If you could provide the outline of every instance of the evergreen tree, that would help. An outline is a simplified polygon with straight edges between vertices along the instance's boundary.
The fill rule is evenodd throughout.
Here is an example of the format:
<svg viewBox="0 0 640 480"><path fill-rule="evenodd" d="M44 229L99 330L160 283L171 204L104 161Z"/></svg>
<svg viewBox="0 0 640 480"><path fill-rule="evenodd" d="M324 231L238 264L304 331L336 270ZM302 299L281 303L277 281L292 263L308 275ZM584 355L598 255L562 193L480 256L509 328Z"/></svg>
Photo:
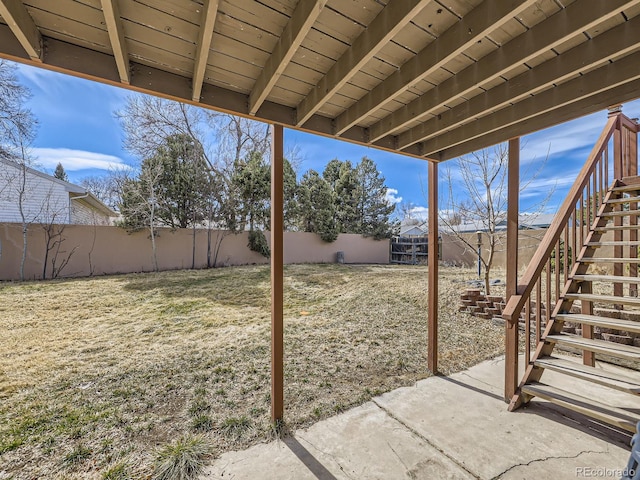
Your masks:
<svg viewBox="0 0 640 480"><path fill-rule="evenodd" d="M162 164L162 175L159 180L159 185L157 195L159 220L166 225L175 228L185 228L200 224L206 218L208 185L210 178L208 174L209 169L201 145L190 136L183 134L176 134L167 138L163 145L158 148L154 160Z"/></svg>
<svg viewBox="0 0 640 480"><path fill-rule="evenodd" d="M297 199L299 187L297 181L296 174L290 162L285 158L283 163L284 203L284 230L293 230L298 223L300 212L300 206Z"/></svg>
<svg viewBox="0 0 640 480"><path fill-rule="evenodd" d="M339 232L335 220L335 211L334 196L329 183L325 180L314 170L309 170L304 175L299 187L300 225L302 230L309 232L317 233L325 242L332 242L336 240Z"/></svg>
<svg viewBox="0 0 640 480"><path fill-rule="evenodd" d="M153 206L154 224L178 228L192 227L203 222L207 210L210 176L200 145L191 137L181 134L169 136L152 157L143 160L138 178L127 180L123 186L121 211L124 218L124 225L132 229L149 226L146 218L149 208L138 204ZM138 217L143 211L142 219ZM149 183L153 178L153 186Z"/></svg>
<svg viewBox="0 0 640 480"><path fill-rule="evenodd" d="M334 193L335 199L336 223L340 233L359 233L360 227L358 208L358 199L361 197L360 186L357 180L357 173L350 161L341 161L337 159L333 159L328 163L323 172L323 178L327 181Z"/></svg>
<svg viewBox="0 0 640 480"><path fill-rule="evenodd" d="M68 182L68 176L61 163L59 162L56 167L53 176L58 179L63 181Z"/></svg>
<svg viewBox="0 0 640 480"><path fill-rule="evenodd" d="M390 218L395 209L395 205L389 203L386 197L387 191L384 178L374 162L367 157L363 157L356 168L356 175L359 186L357 190L358 194L358 213L359 233L365 236L371 236L377 239L387 238L392 236L397 226Z"/></svg>
<svg viewBox="0 0 640 480"><path fill-rule="evenodd" d="M267 228L269 224L270 176L270 168L259 152L254 151L249 154L247 158L236 162L234 167L233 182L236 188L238 199L237 211L239 218L237 226L238 230L243 231L247 225L250 232Z"/></svg>
<svg viewBox="0 0 640 480"><path fill-rule="evenodd" d="M270 167L264 160L260 152L252 151L246 159L235 162L232 180L235 198L233 203L236 207L235 215L236 219L232 224L238 232L249 228L249 248L265 256L270 255L265 236L262 231L270 224Z"/></svg>
<svg viewBox="0 0 640 480"><path fill-rule="evenodd" d="M333 159L329 161L324 170L322 175L324 179L330 184L331 189L335 191L336 184L340 176L341 169L343 162L337 159Z"/></svg>

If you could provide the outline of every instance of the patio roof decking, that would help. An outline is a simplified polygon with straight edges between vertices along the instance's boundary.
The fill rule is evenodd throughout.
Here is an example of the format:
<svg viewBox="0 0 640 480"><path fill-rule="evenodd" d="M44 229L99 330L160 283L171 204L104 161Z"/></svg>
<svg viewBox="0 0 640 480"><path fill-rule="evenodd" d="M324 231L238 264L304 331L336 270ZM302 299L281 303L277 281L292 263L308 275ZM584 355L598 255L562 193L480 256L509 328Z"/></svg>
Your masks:
<svg viewBox="0 0 640 480"><path fill-rule="evenodd" d="M638 97L640 89L640 0L379 0L11 0L0 0L0 56L10 59L295 128L420 158L444 160Z"/></svg>

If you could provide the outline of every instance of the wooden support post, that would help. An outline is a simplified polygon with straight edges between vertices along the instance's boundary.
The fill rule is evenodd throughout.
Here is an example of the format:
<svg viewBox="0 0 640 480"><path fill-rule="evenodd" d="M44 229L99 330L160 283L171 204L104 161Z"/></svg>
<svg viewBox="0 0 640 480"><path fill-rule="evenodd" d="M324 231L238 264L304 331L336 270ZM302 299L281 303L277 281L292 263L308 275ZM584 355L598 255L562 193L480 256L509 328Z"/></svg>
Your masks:
<svg viewBox="0 0 640 480"><path fill-rule="evenodd" d="M283 216L283 127L279 125L272 125L271 154L271 256L271 418L274 423L283 420L283 399L284 395L283 374L283 359L284 355L283 342Z"/></svg>
<svg viewBox="0 0 640 480"><path fill-rule="evenodd" d="M518 253L518 225L519 203L519 161L520 139L516 138L509 141L508 162L508 188L507 211L507 250L506 293L507 301L513 295L517 295ZM516 392L518 381L518 318L506 322L505 329L505 401L509 403Z"/></svg>
<svg viewBox="0 0 640 480"><path fill-rule="evenodd" d="M628 160L629 166L629 176L638 176L638 167L637 162L638 158L637 145L637 134L635 130L633 131L629 131L629 156ZM633 226L638 225L638 220L637 216L633 215L629 219L629 224L633 227L629 231L629 239L631 243L638 241L638 231ZM638 277L638 263L631 263L629 267L630 269L629 276L634 277ZM638 283L629 284L629 292L630 296L638 297ZM630 247L630 258L638 258L638 247L634 245ZM629 210L637 210L639 204L634 202L629 205Z"/></svg>
<svg viewBox="0 0 640 480"><path fill-rule="evenodd" d="M616 128L614 132L613 150L614 158L614 179L620 179L625 177L625 169L623 164L622 131L622 123L620 117L621 105L609 109L609 117L617 114L617 119ZM623 297L623 284L616 281L613 285L613 295L619 297ZM624 275L624 265L621 263L614 263L613 268L613 272L614 276L620 276ZM622 246L616 245L613 249L613 254L614 258L622 258L624 254ZM622 242L624 234L623 230L616 230L614 233L614 242ZM621 227L623 223L622 217L614 217L614 226ZM613 307L622 310L623 304L618 304ZM622 210L622 205L616 205L615 210Z"/></svg>
<svg viewBox="0 0 640 480"><path fill-rule="evenodd" d="M439 233L438 224L438 164L435 162L429 162L428 171L428 368L433 374L437 374L438 348L438 280L439 246L438 237Z"/></svg>
<svg viewBox="0 0 640 480"><path fill-rule="evenodd" d="M588 366L595 367L595 353L587 350L583 350L583 364ZM581 313L587 315L593 315L593 303L590 301L581 300ZM582 324L582 337L588 339L593 339L594 330L593 325ZM581 292L585 294L589 294L593 293L592 282L583 282L581 288Z"/></svg>

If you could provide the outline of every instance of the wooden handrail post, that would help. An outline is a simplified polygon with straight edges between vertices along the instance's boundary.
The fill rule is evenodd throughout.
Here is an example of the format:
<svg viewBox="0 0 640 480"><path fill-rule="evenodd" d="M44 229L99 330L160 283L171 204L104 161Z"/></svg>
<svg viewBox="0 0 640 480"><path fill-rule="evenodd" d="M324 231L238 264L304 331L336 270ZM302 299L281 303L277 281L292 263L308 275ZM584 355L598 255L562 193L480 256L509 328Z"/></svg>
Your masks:
<svg viewBox="0 0 640 480"><path fill-rule="evenodd" d="M518 226L519 204L519 161L520 139L516 138L509 141L508 160L508 186L507 209L507 266L506 277L507 283L506 288L507 302L512 295L517 295L518 252ZM510 402L516 391L518 380L518 328L519 320L517 316L506 321L505 326L505 401Z"/></svg>
<svg viewBox="0 0 640 480"><path fill-rule="evenodd" d="M271 418L274 423L282 421L284 408L283 401L284 394L283 375L284 352L283 344L283 207L283 126L274 124L272 128L271 157L271 255Z"/></svg>
<svg viewBox="0 0 640 480"><path fill-rule="evenodd" d="M624 177L624 173L622 153L622 135L620 117L622 109L621 104L608 108L608 118L615 117L616 119L616 123L614 133L614 139L613 143L614 151L614 179L620 179Z"/></svg>
<svg viewBox="0 0 640 480"><path fill-rule="evenodd" d="M438 362L438 271L439 253L438 236L439 232L438 227L438 163L429 160L428 171L428 340L428 368L433 374L437 374Z"/></svg>

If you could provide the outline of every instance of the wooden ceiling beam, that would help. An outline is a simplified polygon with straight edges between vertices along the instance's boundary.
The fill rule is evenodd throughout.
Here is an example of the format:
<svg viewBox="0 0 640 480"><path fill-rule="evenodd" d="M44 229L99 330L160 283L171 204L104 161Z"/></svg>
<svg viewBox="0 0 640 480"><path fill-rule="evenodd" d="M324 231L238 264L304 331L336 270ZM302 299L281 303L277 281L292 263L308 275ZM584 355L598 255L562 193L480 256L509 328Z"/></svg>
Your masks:
<svg viewBox="0 0 640 480"><path fill-rule="evenodd" d="M120 77L120 81L125 84L129 84L131 79L130 74L129 56L124 33L123 23L120 16L118 0L101 0L102 9L109 36L114 57Z"/></svg>
<svg viewBox="0 0 640 480"><path fill-rule="evenodd" d="M456 158L471 152L497 144L522 135L531 133L573 120L580 117L598 112L611 106L637 99L640 91L640 79L636 79L572 103L569 107L562 107L511 125L505 128L457 145L432 155L431 160L444 161Z"/></svg>
<svg viewBox="0 0 640 480"><path fill-rule="evenodd" d="M372 112L389 102L407 90L413 85L427 77L489 33L499 28L511 19L535 3L537 0L485 0L454 25L448 29L438 38L427 46L403 65L395 72L336 118L336 135L342 134Z"/></svg>
<svg viewBox="0 0 640 480"><path fill-rule="evenodd" d="M288 65L295 53L315 22L326 4L327 0L300 0L282 33L279 40L256 81L249 97L249 115L255 115Z"/></svg>
<svg viewBox="0 0 640 480"><path fill-rule="evenodd" d="M492 89L480 94L457 106L397 136L398 149L402 149L435 136L440 132L455 128L471 119L480 117L487 112L494 111L519 101L543 89L563 82L581 72L597 66L615 57L629 53L640 48L640 16L634 18L537 66Z"/></svg>
<svg viewBox="0 0 640 480"><path fill-rule="evenodd" d="M0 14L9 27L16 38L32 60L41 62L43 57L42 38L38 28L21 0L0 0Z"/></svg>
<svg viewBox="0 0 640 480"><path fill-rule="evenodd" d="M75 45L49 37L45 37L47 48L46 63L35 61L27 57L9 28L5 24L0 24L0 57L24 64L35 66L62 73L123 88L141 93L149 94L214 110L270 123L277 123L287 127L327 137L333 137L332 119L319 115L312 116L304 127L295 127L295 108L271 102L265 101L256 116L249 116L247 112L248 95L206 83L203 85L200 102L196 102L191 99L192 87L190 78L131 61L131 84L120 83L119 73L111 55ZM355 127L339 139L360 145L367 146L368 137L365 128ZM419 144L406 150L403 154L423 160ZM395 145L392 139L373 148L395 153Z"/></svg>
<svg viewBox="0 0 640 480"><path fill-rule="evenodd" d="M562 107L570 111L571 104L588 97L640 78L640 70L638 66L640 62L640 52L636 52L616 61L542 92L489 115L484 116L453 130L435 137L422 143L425 156L429 157L438 152L507 127L527 119ZM635 95L640 96L640 92Z"/></svg>
<svg viewBox="0 0 640 480"><path fill-rule="evenodd" d="M198 36L192 83L192 92L191 99L196 102L199 101L202 91L205 73L210 51L216 18L219 4L219 0L204 0L203 8Z"/></svg>
<svg viewBox="0 0 640 480"><path fill-rule="evenodd" d="M516 65L525 63L543 52L551 49L579 33L587 30L617 15L622 11L640 2L627 0L614 0L610 2L592 2L588 0L578 0L477 61L419 97L371 126L369 130L372 143L416 120L420 120L453 99L465 96L480 85L493 80L506 73ZM398 148L406 146L401 143Z"/></svg>
<svg viewBox="0 0 640 480"><path fill-rule="evenodd" d="M390 0L386 6L338 60L297 107L297 126L302 125L332 96L343 86L383 47L423 9L432 0Z"/></svg>

